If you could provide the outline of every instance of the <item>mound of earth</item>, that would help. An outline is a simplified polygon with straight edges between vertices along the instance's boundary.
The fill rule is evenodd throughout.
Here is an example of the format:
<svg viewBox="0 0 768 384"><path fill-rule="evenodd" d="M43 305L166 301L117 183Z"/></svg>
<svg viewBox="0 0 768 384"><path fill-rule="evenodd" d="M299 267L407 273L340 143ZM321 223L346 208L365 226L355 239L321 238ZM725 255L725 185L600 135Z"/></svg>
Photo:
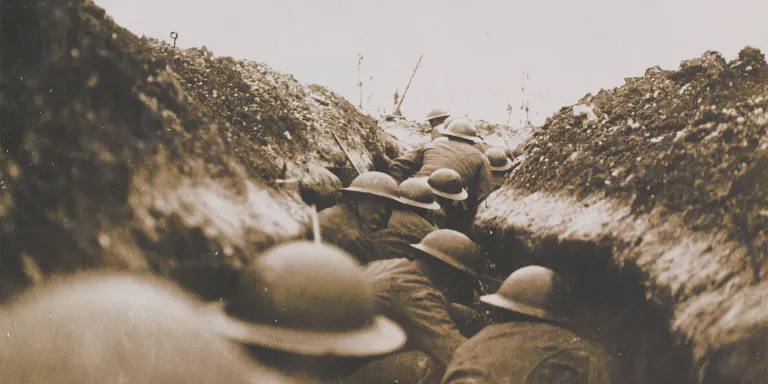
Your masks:
<svg viewBox="0 0 768 384"><path fill-rule="evenodd" d="M765 140L768 124L768 71L763 53L748 47L740 53L739 58L728 63L717 52L707 52L700 58L683 62L679 71L664 71L657 67L648 69L644 77L627 79L624 86L584 97L579 104L594 105L595 121L575 117L571 108L565 108L549 119L526 148L527 161L523 164L514 181L514 186L531 190L563 191L580 196L596 193L631 201L635 212L647 212L659 206L682 213L693 229L709 229L719 226L738 226L734 232L750 231L740 226L750 222L753 228L768 228L766 191L749 190L756 183L755 177L766 178L766 167L757 160L768 148Z"/></svg>
<svg viewBox="0 0 768 384"><path fill-rule="evenodd" d="M524 146L531 137L533 133L533 126L513 126L502 124L496 124L481 120L472 120L478 130L479 135L484 138L485 142L490 147L505 147L517 152L521 152Z"/></svg>
<svg viewBox="0 0 768 384"><path fill-rule="evenodd" d="M763 265L768 247L768 67L760 51L747 47L730 63L715 51L682 63L676 72L650 68L643 77L626 79L624 86L584 97L577 106L564 108L546 121L524 148L525 159L502 189L490 197L475 221L479 239L494 246L488 250L501 276L524 263L548 264L570 278L581 303L590 309L585 319L625 357L625 367L637 383L666 382L732 383L765 382L768 308L754 302L768 293Z"/></svg>
<svg viewBox="0 0 768 384"><path fill-rule="evenodd" d="M156 40L147 39L157 58L164 60L180 77L182 88L210 109L217 118L228 123L233 129L226 131L225 143L240 142L236 146L244 149L235 153L246 163L262 153L252 153L249 148L258 147L264 149L269 158L280 158L286 161L289 174L303 181L311 181L324 178L331 182L326 169L332 169L346 186L357 173L349 165L346 155L333 136L337 135L357 168L363 171L374 169L385 153L396 155L395 146L378 127L374 119L357 111L347 100L319 85L303 85L291 75L275 71L265 64L246 60L237 60L230 57L216 57L204 47L181 50ZM257 172L252 177L260 177Z"/></svg>
<svg viewBox="0 0 768 384"><path fill-rule="evenodd" d="M430 138L430 127L428 123L408 120L391 120L381 119L379 125L383 131L387 133L396 141L398 150L402 153L418 148L429 142ZM512 150L522 147L532 134L532 127L516 127L500 124L493 124L483 120L474 120L470 119L475 125L478 130L478 134L482 137L488 147L510 148Z"/></svg>
<svg viewBox="0 0 768 384"><path fill-rule="evenodd" d="M296 192L277 183L279 178L294 176L316 186L315 194L330 197L342 183L322 166L349 168L329 131L334 128L360 168L370 168L374 156L386 146L373 120L358 113L349 103L318 86L306 87L261 65L224 58L213 58L204 50L181 51L140 39L121 27L90 1L76 0L61 1L42 0L3 6L3 53L2 84L0 147L0 232L0 301L32 283L51 275L92 268L141 270L213 284L235 280L217 275L219 270L226 274L276 242L304 236L309 210ZM197 265L204 274L225 279L211 282L177 272L185 265ZM282 175L287 163L289 175Z"/></svg>

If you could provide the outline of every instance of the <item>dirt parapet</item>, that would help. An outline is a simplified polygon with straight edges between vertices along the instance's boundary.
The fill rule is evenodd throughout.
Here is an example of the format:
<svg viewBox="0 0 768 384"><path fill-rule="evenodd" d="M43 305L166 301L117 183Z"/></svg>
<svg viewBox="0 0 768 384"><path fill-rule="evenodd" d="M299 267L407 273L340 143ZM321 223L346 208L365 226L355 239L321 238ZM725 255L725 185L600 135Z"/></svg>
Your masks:
<svg viewBox="0 0 768 384"><path fill-rule="evenodd" d="M344 145L356 167L363 171L374 169L384 153L395 154L394 143L378 128L374 119L357 111L347 100L322 86L302 84L291 75L278 72L263 63L226 57L216 57L204 47L181 50L155 40L147 39L146 43L152 48L156 57L164 61L179 75L182 88L210 109L216 117L230 124L232 128L224 137L225 143L246 142L245 151L235 153L247 164L255 154L246 148L255 147L264 148L267 156L286 160L289 176L321 183L315 190L325 190L334 182L319 177L324 173L317 168L331 169L341 178L343 184L347 185L356 174L333 136L334 132Z"/></svg>
<svg viewBox="0 0 768 384"><path fill-rule="evenodd" d="M768 69L760 52L746 47L737 60L727 63L718 53L706 52L702 57L682 63L678 72L649 68L644 77L627 79L624 86L582 98L578 107L564 109L550 118L525 147L525 160L502 189L490 197L477 216L476 226L482 243L489 244L489 254L502 276L518 266L533 263L549 265L564 274L580 294L579 304L592 314L590 332L607 327L593 316L608 317L617 329L603 334L606 343L622 354L630 383L740 383L765 382L765 328L768 310L754 300L768 294L765 276L764 259L767 251L768 159Z"/></svg>
<svg viewBox="0 0 768 384"><path fill-rule="evenodd" d="M402 154L420 147L429 142L430 138L430 127L428 123L402 119L392 120L380 119L379 125L397 144L397 148ZM508 148L512 150L519 148L520 152L526 141L531 137L532 131L532 127L516 127L500 124L493 124L483 120L474 120L470 119L475 125L480 135L488 147L493 147Z"/></svg>
<svg viewBox="0 0 768 384"><path fill-rule="evenodd" d="M318 86L307 87L256 64L209 56L204 50L179 51L141 39L117 25L93 2L78 0L61 1L39 0L3 6L3 55L0 148L0 232L0 302L37 279L83 269L102 268L140 270L172 276L179 265L196 262L204 268L220 264L233 271L267 246L305 234L308 209L301 199L314 193L316 201L333 197L342 183L323 167L330 164L349 169L329 130L335 129L361 168L371 168L373 153L385 146L373 120L360 114L348 102ZM287 162L290 176L303 179L301 191L282 188L276 182ZM188 61L202 61L198 66L183 66Z"/></svg>

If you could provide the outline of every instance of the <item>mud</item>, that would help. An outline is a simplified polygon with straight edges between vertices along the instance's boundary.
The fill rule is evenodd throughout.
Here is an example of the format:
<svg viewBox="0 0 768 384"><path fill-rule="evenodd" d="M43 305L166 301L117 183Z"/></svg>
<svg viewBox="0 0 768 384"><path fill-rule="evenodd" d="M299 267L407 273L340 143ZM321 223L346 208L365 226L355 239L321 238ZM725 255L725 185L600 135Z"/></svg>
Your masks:
<svg viewBox="0 0 768 384"><path fill-rule="evenodd" d="M2 50L14 54L3 57L0 144L0 302L41 278L85 269L104 268L149 271L176 279L208 299L226 298L238 269L266 247L305 234L309 202L321 208L335 204L340 186L347 185L356 174L330 133L336 132L360 169L382 169L386 158L419 145L426 132L418 123L400 122L383 130L339 96L322 87L305 85L260 63L215 56L206 49L179 50L156 41L140 39L117 25L91 2L34 0L17 7L4 7ZM767 308L762 303L767 291L764 263L768 221L768 71L762 54L747 48L730 64L713 52L682 64L679 71L648 70L643 78L627 79L625 86L585 97L580 104L594 104L595 121L573 115L573 108L565 108L535 132L481 125L481 135L513 148L525 143L521 164L505 187L483 204L476 220L477 241L483 244L498 278L520 266L534 263L552 266L571 282L581 310L580 330L620 355L630 383L729 383L766 382ZM290 176L301 180L295 188L277 182Z"/></svg>
<svg viewBox="0 0 768 384"><path fill-rule="evenodd" d="M564 108L546 121L525 146L522 165L513 172L507 184L490 198L477 217L478 240L488 245L489 258L501 276L522 265L541 262L559 270L583 292L578 303L588 308L605 303L599 312L612 319L627 311L636 315L618 320L619 327L607 334L606 345L618 345L633 382L762 383L768 375L765 359L765 327L768 311L754 301L766 295L764 262L768 248L768 196L765 191L768 184L768 71L763 54L747 47L730 63L714 52L683 62L677 72L651 68L642 77L625 79L624 86L584 97L577 106ZM588 321L586 329L606 329L602 322ZM618 298L604 302L603 294Z"/></svg>
<svg viewBox="0 0 768 384"><path fill-rule="evenodd" d="M725 231L704 233L685 230L684 217L656 211L638 217L619 200L597 198L581 200L539 192L532 194L507 188L489 197L489 208L481 208L475 223L479 242L486 245L489 258L500 278L522 265L541 264L553 267L569 280L580 298L577 303L608 322L585 321L585 332L601 333L614 327L603 339L610 346L618 342L626 366L639 361L628 356L639 352L637 344L647 339L660 344L639 357L648 367L632 373L632 377L666 376L670 378L635 382L692 382L702 368L710 364L710 353L733 332L757 336L754 323L736 317L723 322L722 316L744 295L751 297L753 289L766 289L751 286L752 274L748 267L747 247L729 239ZM768 311L754 309L756 318L768 318Z"/></svg>
<svg viewBox="0 0 768 384"><path fill-rule="evenodd" d="M356 173L331 133L338 136L349 153L355 166L362 170L373 170L385 153L396 154L394 144L377 126L375 120L358 112L347 100L319 85L306 85L299 82L291 75L278 72L265 64L247 60L237 60L230 57L217 57L204 47L181 50L156 40L146 39L145 43L159 60L164 61L179 75L182 88L210 109L212 115L231 126L224 134L225 143L232 146L242 162L248 164L262 154L253 152L253 148L265 148L268 156L282 159L288 164L290 176L303 180L310 179L320 184L319 191L327 190L335 184L335 180L317 177L326 174L320 168L334 169L342 181L348 177L344 173ZM251 174L255 178L261 175Z"/></svg>
<svg viewBox="0 0 768 384"><path fill-rule="evenodd" d="M104 268L148 271L178 279L206 297L220 297L226 290L214 286L267 246L304 235L309 211L302 198L322 207L335 203L342 181L323 166L335 165L349 175L351 169L329 133L334 127L360 168L372 168L374 155L387 149L373 120L357 112L349 103L320 87L304 85L254 63L214 57L204 49L184 52L140 38L118 26L93 2L40 0L3 8L3 52L13 52L3 56L0 146L0 232L0 302L37 280L82 269ZM299 186L288 188L276 182L281 178L300 177ZM196 276L220 276L202 284ZM200 64L184 66L189 60Z"/></svg>
<svg viewBox="0 0 768 384"><path fill-rule="evenodd" d="M624 86L584 96L579 105L594 106L595 121L573 115L573 108L567 107L548 119L546 124L534 133L534 137L525 147L526 160L511 183L515 188L533 191L561 192L582 198L594 194L620 199L630 203L634 213L647 213L659 206L684 215L687 226L695 230L725 230L762 250L768 245L759 233L768 227L768 217L763 213L768 207L768 196L762 186L768 185L768 170L760 160L768 155L768 69L762 52L748 47L741 51L738 58L728 62L718 53L710 51L698 58L682 62L678 71L666 71L656 67L648 69L643 77L626 78Z"/></svg>

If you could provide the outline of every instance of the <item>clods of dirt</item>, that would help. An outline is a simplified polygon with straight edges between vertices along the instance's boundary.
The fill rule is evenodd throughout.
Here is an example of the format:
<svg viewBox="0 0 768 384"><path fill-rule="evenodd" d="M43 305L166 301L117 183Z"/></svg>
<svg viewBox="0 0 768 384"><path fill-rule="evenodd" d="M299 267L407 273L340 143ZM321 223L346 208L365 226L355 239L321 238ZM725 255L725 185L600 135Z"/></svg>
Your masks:
<svg viewBox="0 0 768 384"><path fill-rule="evenodd" d="M373 119L357 112L348 102L321 87L304 85L261 64L214 57L205 49L180 50L137 36L119 26L90 0L32 0L3 6L3 58L0 109L0 237L0 302L41 278L91 268L104 268L149 271L168 276L189 276L183 265L203 266L191 275L217 275L218 264L234 271L264 249L276 243L304 235L310 212L301 199L311 195L318 204L333 204L341 181L324 166L351 169L330 132L337 133L360 168L370 168L376 153L384 152L387 142ZM287 188L279 179L299 178L298 186ZM217 291L203 285L198 291ZM202 282L215 286L219 281Z"/></svg>
<svg viewBox="0 0 768 384"><path fill-rule="evenodd" d="M514 187L532 191L560 192L579 197L596 194L630 201L635 213L644 213L659 207L684 214L689 226L697 230L724 228L751 241L760 237L759 232L768 228L768 216L760 213L768 208L766 189L755 187L768 183L768 171L764 159L768 150L768 66L760 50L748 47L741 51L738 58L728 62L718 53L710 51L700 57L682 62L678 71L669 71L654 67L647 70L644 76L625 79L624 86L587 95L576 106L564 108L548 119L545 125L536 131L525 149L526 160L512 178ZM592 106L596 121L571 112L581 105Z"/></svg>
<svg viewBox="0 0 768 384"><path fill-rule="evenodd" d="M375 161L394 146L378 128L374 119L359 112L345 99L322 86L302 84L291 75L276 71L265 64L247 60L239 60L228 57L217 57L205 48L178 49L157 40L145 39L145 42L159 59L165 62L179 75L182 88L206 106L216 118L230 125L222 134L224 140L246 164L263 155L252 148L261 148L271 157L285 158L295 169L295 176L300 178L307 176L300 171L309 164L321 165L328 168L341 167L351 168L343 151L332 135L337 135L357 167L364 171L374 168Z"/></svg>

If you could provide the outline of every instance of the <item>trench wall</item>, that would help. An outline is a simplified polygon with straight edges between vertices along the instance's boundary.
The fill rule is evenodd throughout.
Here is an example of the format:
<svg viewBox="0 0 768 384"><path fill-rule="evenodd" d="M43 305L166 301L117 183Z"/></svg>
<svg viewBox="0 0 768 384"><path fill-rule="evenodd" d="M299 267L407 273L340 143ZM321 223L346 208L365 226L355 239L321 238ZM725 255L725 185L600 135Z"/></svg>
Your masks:
<svg viewBox="0 0 768 384"><path fill-rule="evenodd" d="M320 86L306 85L263 64L215 56L204 48L183 51L150 39L139 38L121 27L90 0L34 0L3 5L2 19L3 49L0 150L0 301L6 300L27 286L55 275L87 269L107 268L149 272L175 278L187 284L205 282L192 288L211 298L222 296L232 273L264 249L276 243L304 236L309 216L306 200L321 209L334 203L340 187L354 172L330 131L337 133L358 168L369 171L387 149L387 142L372 118L362 115L347 101ZM279 179L299 178L299 188L283 187Z"/></svg>
<svg viewBox="0 0 768 384"><path fill-rule="evenodd" d="M731 62L718 53L710 51L697 58L683 61L676 71L650 67L643 76L626 78L623 86L585 95L576 106L563 107L536 130L524 148L521 164L479 212L476 223L478 240L491 246L488 254L502 275L521 265L546 262L568 276L577 292L583 292L578 304L610 313L609 327L593 320L583 322L589 329L617 327L617 332L608 332L607 344L617 344L630 377L639 382L764 383L767 375L765 328L768 318L768 307L757 301L767 293L765 260L768 253L768 68L763 53L747 46ZM620 316L627 308L637 316Z"/></svg>
<svg viewBox="0 0 768 384"><path fill-rule="evenodd" d="M498 276L502 278L515 269L525 265L536 264L548 266L562 274L571 285L581 314L577 322L581 331L607 346L621 360L628 383L739 383L747 377L757 377L764 372L765 363L756 352L765 345L764 327L768 318L768 308L757 304L757 299L768 294L768 284L753 284L753 273L750 267L747 247L730 239L726 232L694 232L687 229L680 215L657 211L641 216L632 215L630 208L617 201L595 198L581 200L539 192L531 194L506 187L491 196L476 218L476 240L484 245Z"/></svg>

